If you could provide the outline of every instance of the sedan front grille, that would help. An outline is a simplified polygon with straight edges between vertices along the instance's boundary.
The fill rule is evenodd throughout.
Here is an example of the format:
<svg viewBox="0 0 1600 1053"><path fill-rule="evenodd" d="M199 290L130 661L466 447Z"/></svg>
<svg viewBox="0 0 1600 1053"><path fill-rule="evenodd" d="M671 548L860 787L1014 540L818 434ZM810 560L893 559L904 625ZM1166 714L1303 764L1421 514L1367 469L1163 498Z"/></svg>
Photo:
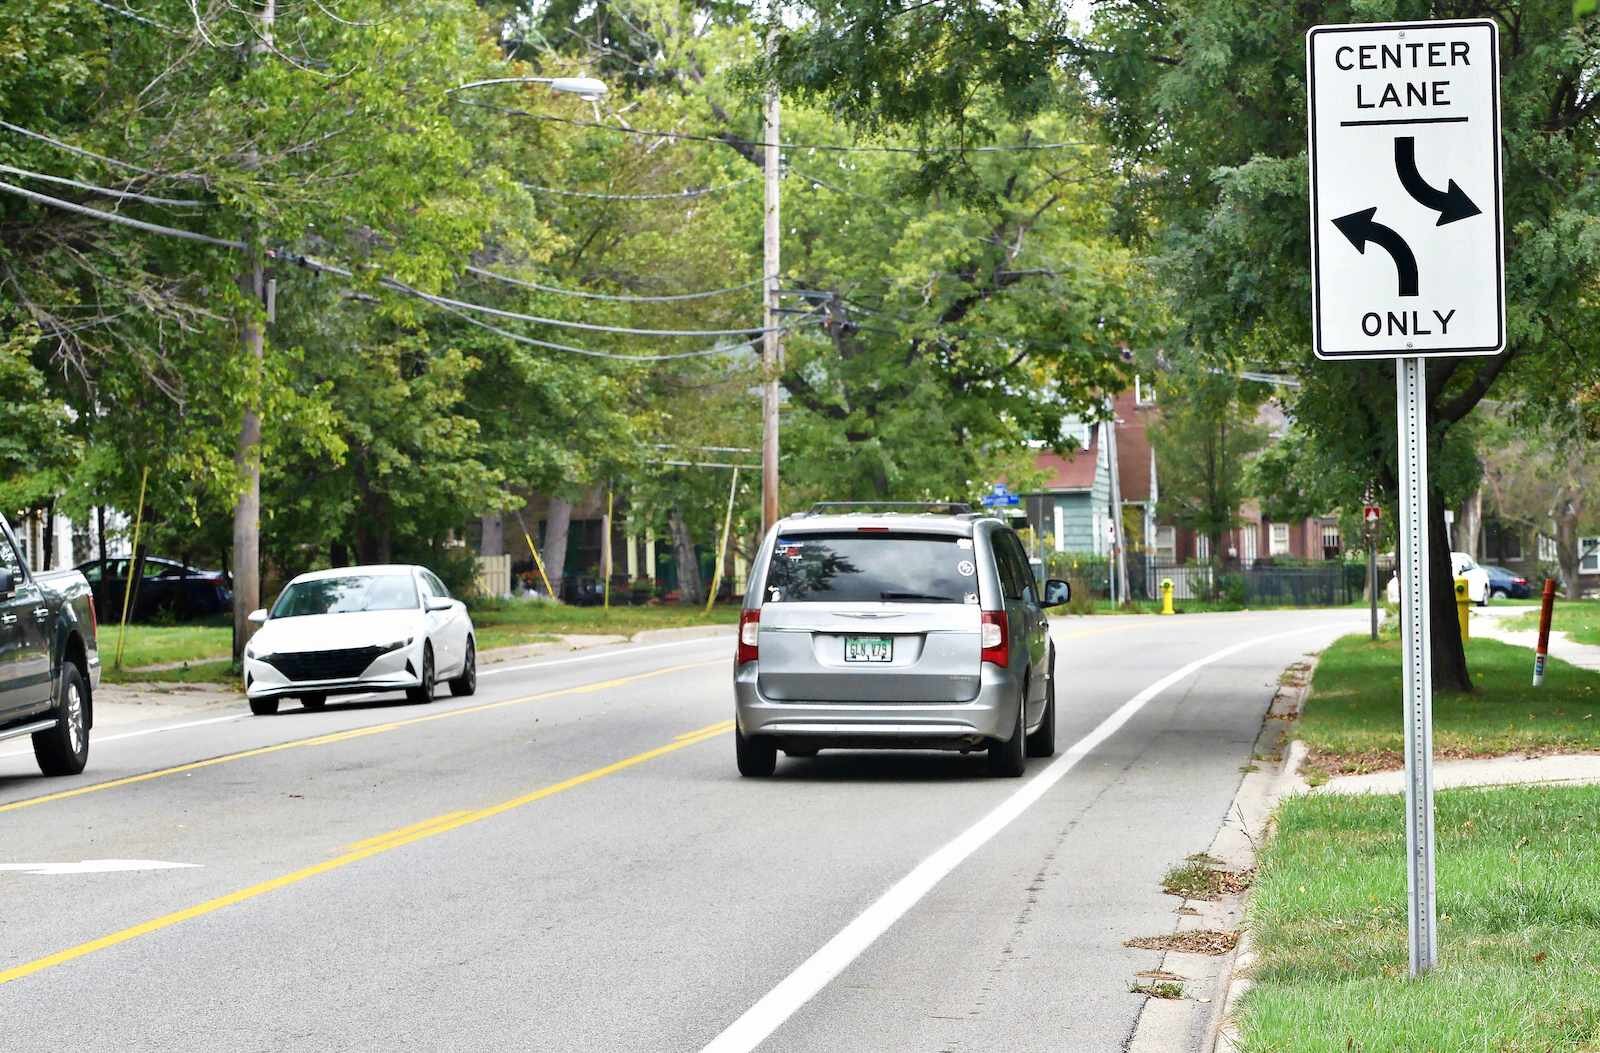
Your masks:
<svg viewBox="0 0 1600 1053"><path fill-rule="evenodd" d="M383 647L369 647L308 652L276 653L264 659L291 681L313 681L356 678L378 657L386 652Z"/></svg>

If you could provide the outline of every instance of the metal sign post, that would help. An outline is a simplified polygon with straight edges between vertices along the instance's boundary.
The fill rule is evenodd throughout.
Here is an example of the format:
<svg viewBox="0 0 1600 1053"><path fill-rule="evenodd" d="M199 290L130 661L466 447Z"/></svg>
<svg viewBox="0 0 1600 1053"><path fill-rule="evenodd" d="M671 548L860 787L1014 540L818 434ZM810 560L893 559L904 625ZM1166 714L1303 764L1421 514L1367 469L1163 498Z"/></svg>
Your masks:
<svg viewBox="0 0 1600 1053"><path fill-rule="evenodd" d="M1402 609L1410 962L1412 976L1428 971L1437 961L1433 823L1426 393L1424 356L1497 355L1505 348L1498 28L1492 19L1320 26L1307 32L1308 137L1310 173L1313 349L1320 359L1396 359L1399 454L1401 472L1399 569Z"/></svg>
<svg viewBox="0 0 1600 1053"><path fill-rule="evenodd" d="M1431 694L1431 668L1428 645L1431 623L1428 599L1427 497L1428 489L1425 370L1422 358L1410 357L1396 362L1398 427L1401 475L1400 496L1400 564L1402 611L1403 662L1410 965L1412 975L1419 975L1434 966L1437 956L1434 857Z"/></svg>

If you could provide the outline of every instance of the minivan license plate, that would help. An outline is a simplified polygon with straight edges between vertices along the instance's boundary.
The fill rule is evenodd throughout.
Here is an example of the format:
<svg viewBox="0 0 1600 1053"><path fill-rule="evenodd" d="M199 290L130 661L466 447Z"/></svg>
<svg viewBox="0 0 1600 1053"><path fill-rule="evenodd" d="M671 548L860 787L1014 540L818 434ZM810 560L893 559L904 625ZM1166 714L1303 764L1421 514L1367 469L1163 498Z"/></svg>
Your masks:
<svg viewBox="0 0 1600 1053"><path fill-rule="evenodd" d="M850 662L892 662L892 637L846 636L845 641L845 661Z"/></svg>

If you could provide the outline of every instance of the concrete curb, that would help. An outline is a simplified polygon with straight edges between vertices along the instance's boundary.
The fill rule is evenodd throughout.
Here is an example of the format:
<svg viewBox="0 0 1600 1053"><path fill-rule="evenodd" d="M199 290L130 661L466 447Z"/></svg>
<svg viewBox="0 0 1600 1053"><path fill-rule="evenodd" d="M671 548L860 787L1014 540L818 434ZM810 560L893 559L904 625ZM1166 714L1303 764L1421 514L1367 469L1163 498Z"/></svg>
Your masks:
<svg viewBox="0 0 1600 1053"><path fill-rule="evenodd" d="M1184 900L1174 932L1242 929L1239 941L1228 955L1214 957L1170 951L1163 955L1159 969L1186 977L1198 992L1209 979L1209 998L1146 1001L1126 1049L1131 1053L1168 1053L1238 1049L1234 1019L1239 1001L1250 985L1246 973L1255 959L1248 930L1243 928L1247 893L1216 901ZM1240 871L1255 867L1259 849L1269 834L1273 814L1279 800L1303 786L1299 771L1308 752L1302 741L1283 742L1305 702L1316 661L1315 656L1289 667L1301 675L1282 684L1273 698L1253 748L1254 757L1282 753L1280 762L1270 765L1255 760L1258 770L1246 772L1224 819L1206 852L1229 870ZM1196 1013L1196 1005L1209 1006L1203 1013Z"/></svg>

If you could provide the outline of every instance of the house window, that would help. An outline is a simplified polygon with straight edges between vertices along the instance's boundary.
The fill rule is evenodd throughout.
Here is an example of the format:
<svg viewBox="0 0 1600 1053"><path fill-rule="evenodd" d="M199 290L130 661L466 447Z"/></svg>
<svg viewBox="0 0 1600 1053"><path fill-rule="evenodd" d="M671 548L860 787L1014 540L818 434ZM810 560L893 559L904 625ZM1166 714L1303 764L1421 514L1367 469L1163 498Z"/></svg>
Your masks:
<svg viewBox="0 0 1600 1053"><path fill-rule="evenodd" d="M1246 523L1241 530L1241 559L1245 566L1252 566L1258 560L1259 529L1256 523Z"/></svg>
<svg viewBox="0 0 1600 1053"><path fill-rule="evenodd" d="M1324 552L1324 558L1337 558L1341 550L1341 537L1338 523L1323 523L1322 528L1322 545Z"/></svg>
<svg viewBox="0 0 1600 1053"><path fill-rule="evenodd" d="M1580 565L1580 574L1593 574L1600 573L1600 537L1581 537L1579 541Z"/></svg>
<svg viewBox="0 0 1600 1053"><path fill-rule="evenodd" d="M1520 561L1524 558L1522 540L1520 530L1502 530L1499 537L1499 555L1502 560Z"/></svg>
<svg viewBox="0 0 1600 1053"><path fill-rule="evenodd" d="M1153 405L1156 400L1156 391L1153 385L1136 376L1135 381L1135 397L1136 405L1141 406Z"/></svg>
<svg viewBox="0 0 1600 1053"><path fill-rule="evenodd" d="M1196 559L1202 561L1209 560L1211 555L1210 537L1202 535L1195 538L1195 551Z"/></svg>
<svg viewBox="0 0 1600 1053"><path fill-rule="evenodd" d="M1155 551L1158 558L1170 562L1175 561L1176 555L1176 529L1171 526L1159 526L1156 530L1156 540Z"/></svg>
<svg viewBox="0 0 1600 1053"><path fill-rule="evenodd" d="M1053 508L1054 516L1054 551L1063 553L1066 549L1066 522L1065 509L1060 503L1056 503Z"/></svg>
<svg viewBox="0 0 1600 1053"><path fill-rule="evenodd" d="M1290 529L1288 523L1271 523L1270 527L1269 542L1269 556L1289 555L1290 551Z"/></svg>

